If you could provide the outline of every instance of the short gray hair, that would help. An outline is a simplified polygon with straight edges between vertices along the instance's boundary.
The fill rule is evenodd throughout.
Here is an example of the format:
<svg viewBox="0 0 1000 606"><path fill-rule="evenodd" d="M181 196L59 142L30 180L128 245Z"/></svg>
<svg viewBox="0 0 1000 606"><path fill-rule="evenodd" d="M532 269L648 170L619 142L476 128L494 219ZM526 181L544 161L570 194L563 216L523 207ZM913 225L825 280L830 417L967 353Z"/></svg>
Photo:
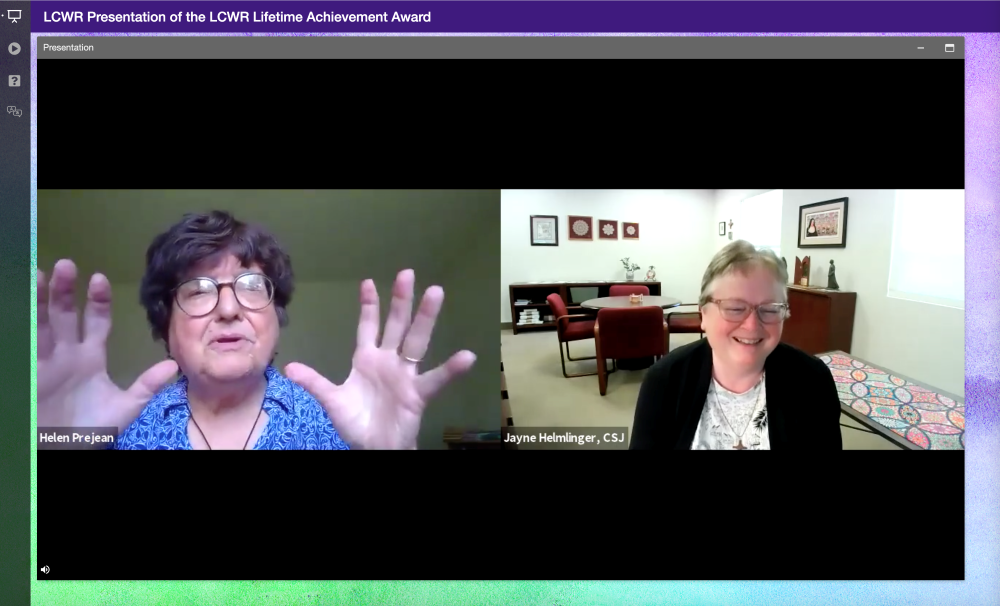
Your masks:
<svg viewBox="0 0 1000 606"><path fill-rule="evenodd" d="M745 274L752 269L763 268L771 271L776 280L782 287L783 303L787 303L787 289L788 275L787 270L781 259L771 249L755 248L750 242L743 240L737 240L727 245L714 256L703 276L699 301L699 308L703 307L708 304L712 296L711 289L716 279L735 272Z"/></svg>

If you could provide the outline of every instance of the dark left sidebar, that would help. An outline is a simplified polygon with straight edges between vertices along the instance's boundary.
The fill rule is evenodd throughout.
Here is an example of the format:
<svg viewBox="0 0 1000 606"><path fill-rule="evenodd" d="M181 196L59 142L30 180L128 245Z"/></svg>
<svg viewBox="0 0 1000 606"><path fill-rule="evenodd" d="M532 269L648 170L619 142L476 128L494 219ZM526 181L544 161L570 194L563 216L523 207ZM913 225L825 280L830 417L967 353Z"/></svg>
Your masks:
<svg viewBox="0 0 1000 606"><path fill-rule="evenodd" d="M0 602L13 605L30 604L31 530L31 452L35 441L30 439L32 399L31 295L35 278L31 270L33 254L30 235L34 230L31 183L31 98L31 67L30 2L0 2L0 82L3 113L0 117L0 306L0 382L3 386L4 422L0 424L0 482L5 494L0 500L0 585L3 594Z"/></svg>

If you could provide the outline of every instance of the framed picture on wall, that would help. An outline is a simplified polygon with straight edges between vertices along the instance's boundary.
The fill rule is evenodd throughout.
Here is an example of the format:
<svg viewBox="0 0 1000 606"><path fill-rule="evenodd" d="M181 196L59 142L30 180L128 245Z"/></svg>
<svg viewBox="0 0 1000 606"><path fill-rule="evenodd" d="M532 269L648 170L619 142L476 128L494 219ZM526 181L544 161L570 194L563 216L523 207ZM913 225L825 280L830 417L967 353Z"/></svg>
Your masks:
<svg viewBox="0 0 1000 606"><path fill-rule="evenodd" d="M799 248L846 248L848 199L847 197L806 205L800 207L798 244Z"/></svg>
<svg viewBox="0 0 1000 606"><path fill-rule="evenodd" d="M593 221L592 217L576 216L568 216L569 232L569 239L574 240L593 240Z"/></svg>
<svg viewBox="0 0 1000 606"><path fill-rule="evenodd" d="M718 235L721 236L725 236L726 234L726 223L724 222L719 222L718 225Z"/></svg>
<svg viewBox="0 0 1000 606"><path fill-rule="evenodd" d="M639 223L622 222L622 235L623 239L630 239L635 240L639 239Z"/></svg>
<svg viewBox="0 0 1000 606"><path fill-rule="evenodd" d="M531 231L531 246L558 246L558 216L552 216L534 215L530 217Z"/></svg>
<svg viewBox="0 0 1000 606"><path fill-rule="evenodd" d="M598 238L603 239L609 239L618 240L618 222L609 220L599 220Z"/></svg>

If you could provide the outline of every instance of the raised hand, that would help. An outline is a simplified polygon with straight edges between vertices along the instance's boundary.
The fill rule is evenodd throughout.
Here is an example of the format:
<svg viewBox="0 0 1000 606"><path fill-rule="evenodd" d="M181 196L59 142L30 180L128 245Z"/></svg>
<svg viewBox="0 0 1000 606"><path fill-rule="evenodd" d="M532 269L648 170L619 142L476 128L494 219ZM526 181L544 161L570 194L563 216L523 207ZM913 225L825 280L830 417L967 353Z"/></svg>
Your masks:
<svg viewBox="0 0 1000 606"><path fill-rule="evenodd" d="M434 326L444 301L444 292L438 285L428 288L411 323L414 292L414 272L404 269L396 278L389 315L380 344L378 338L380 319L378 295L373 281L365 280L361 287L361 314L358 329L358 341L350 373L345 383L337 386L304 364L292 363L286 367L286 375L309 391L325 408L335 428L354 449L415 449L422 415L430 399L454 378L470 369L476 360L471 351L460 351L440 366L422 374L418 373L417 364L427 352Z"/></svg>
<svg viewBox="0 0 1000 606"><path fill-rule="evenodd" d="M60 260L54 267L50 284L46 283L44 273L37 273L37 369L38 427L116 427L119 433L135 420L147 402L177 374L177 364L169 360L156 364L141 375L132 386L125 391L113 383L108 375L106 342L111 329L111 287L107 278L99 273L92 276L89 283L82 333L74 294L77 270L72 261Z"/></svg>

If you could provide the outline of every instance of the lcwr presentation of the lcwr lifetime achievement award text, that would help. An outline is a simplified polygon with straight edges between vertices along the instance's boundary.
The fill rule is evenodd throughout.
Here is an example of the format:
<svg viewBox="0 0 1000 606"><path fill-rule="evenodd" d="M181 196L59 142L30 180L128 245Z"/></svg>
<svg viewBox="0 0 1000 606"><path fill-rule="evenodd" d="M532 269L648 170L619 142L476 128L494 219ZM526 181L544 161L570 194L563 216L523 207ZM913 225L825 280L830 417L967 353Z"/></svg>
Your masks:
<svg viewBox="0 0 1000 606"><path fill-rule="evenodd" d="M72 23L96 22L107 23L205 23L300 23L304 22L327 23L350 23L431 22L431 13L421 14L395 13L390 17L387 12L371 14L344 14L328 12L310 12L304 16L298 13L231 11L210 12L206 14L190 12L179 12L168 15L145 12L139 13L107 14L87 12L85 17L83 11L43 11L43 20L47 23L67 22Z"/></svg>

